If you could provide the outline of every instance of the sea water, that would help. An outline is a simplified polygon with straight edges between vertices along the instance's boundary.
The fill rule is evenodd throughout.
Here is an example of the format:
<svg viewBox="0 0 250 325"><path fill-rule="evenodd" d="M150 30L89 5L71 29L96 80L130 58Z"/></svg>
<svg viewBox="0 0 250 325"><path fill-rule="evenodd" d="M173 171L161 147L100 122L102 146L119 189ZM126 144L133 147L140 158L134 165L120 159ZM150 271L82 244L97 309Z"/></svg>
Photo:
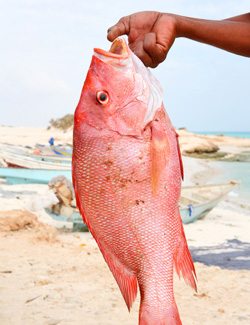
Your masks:
<svg viewBox="0 0 250 325"><path fill-rule="evenodd" d="M213 167L219 171L219 172L216 176L212 181L218 183L223 183L232 180L238 181L240 184L237 190L236 191L242 199L246 200L250 202L250 163L248 162L234 162L218 161L214 161L212 164Z"/></svg>
<svg viewBox="0 0 250 325"><path fill-rule="evenodd" d="M232 180L239 181L240 185L237 191L242 198L246 199L250 202L250 162L240 162L218 161L214 161L213 164L214 168L219 170L220 172L213 181L216 182L224 182ZM248 131L243 132L235 131L224 131L226 132L220 131L217 132L213 131L201 131L199 132L193 132L195 133L207 135L222 135L230 137L245 138L250 138L250 132Z"/></svg>
<svg viewBox="0 0 250 325"><path fill-rule="evenodd" d="M234 131L236 132L230 131L224 131L226 132L220 131L200 131L198 132L194 131L194 133L206 135L221 135L230 137L245 138L250 138L250 132L248 131L244 132L240 132Z"/></svg>

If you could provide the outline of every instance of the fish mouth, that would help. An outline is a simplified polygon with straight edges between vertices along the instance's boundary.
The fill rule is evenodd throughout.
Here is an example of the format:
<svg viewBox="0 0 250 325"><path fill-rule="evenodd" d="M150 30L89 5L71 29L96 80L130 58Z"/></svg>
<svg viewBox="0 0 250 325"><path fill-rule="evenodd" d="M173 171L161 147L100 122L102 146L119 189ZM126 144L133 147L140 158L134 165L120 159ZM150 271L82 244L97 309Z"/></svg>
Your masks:
<svg viewBox="0 0 250 325"><path fill-rule="evenodd" d="M128 58L129 56L129 51L128 46L126 42L123 38L116 38L113 42L108 52L102 49L98 48L94 48L94 54L95 54L100 58L109 59L107 58L114 59L123 60Z"/></svg>

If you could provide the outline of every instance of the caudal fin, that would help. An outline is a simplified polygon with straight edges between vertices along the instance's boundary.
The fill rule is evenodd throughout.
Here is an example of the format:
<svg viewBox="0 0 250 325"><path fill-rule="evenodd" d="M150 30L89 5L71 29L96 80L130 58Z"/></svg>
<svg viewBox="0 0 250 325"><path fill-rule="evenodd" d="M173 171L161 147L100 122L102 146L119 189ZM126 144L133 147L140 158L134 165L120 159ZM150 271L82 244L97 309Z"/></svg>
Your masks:
<svg viewBox="0 0 250 325"><path fill-rule="evenodd" d="M142 302L140 307L139 320L139 325L182 325L177 307L175 303L172 304L169 308L159 311L159 309L152 306L147 305Z"/></svg>

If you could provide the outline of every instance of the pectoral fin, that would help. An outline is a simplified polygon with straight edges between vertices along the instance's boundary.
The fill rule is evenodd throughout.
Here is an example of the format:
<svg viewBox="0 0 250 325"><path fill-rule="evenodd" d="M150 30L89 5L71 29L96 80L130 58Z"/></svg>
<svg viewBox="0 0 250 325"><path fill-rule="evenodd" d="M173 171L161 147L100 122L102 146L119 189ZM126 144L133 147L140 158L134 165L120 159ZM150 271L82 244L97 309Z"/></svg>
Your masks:
<svg viewBox="0 0 250 325"><path fill-rule="evenodd" d="M160 175L167 165L169 157L169 153L170 149L168 138L165 131L162 127L157 121L153 121L152 123L151 121L151 171L152 191L154 195L156 195L158 190L159 184Z"/></svg>

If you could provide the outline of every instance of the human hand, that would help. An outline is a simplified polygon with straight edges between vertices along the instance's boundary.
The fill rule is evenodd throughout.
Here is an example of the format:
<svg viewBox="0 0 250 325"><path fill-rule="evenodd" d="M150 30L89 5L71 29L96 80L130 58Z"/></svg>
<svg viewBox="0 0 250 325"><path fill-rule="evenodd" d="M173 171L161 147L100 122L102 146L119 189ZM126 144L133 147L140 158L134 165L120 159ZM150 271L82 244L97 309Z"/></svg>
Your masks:
<svg viewBox="0 0 250 325"><path fill-rule="evenodd" d="M108 29L108 33L107 37L109 41L113 41L117 37L125 34L128 35L129 48L139 57L146 66L154 68L164 61L176 37L176 20L174 15L151 11L143 11L145 12L140 12L121 18L118 23Z"/></svg>

